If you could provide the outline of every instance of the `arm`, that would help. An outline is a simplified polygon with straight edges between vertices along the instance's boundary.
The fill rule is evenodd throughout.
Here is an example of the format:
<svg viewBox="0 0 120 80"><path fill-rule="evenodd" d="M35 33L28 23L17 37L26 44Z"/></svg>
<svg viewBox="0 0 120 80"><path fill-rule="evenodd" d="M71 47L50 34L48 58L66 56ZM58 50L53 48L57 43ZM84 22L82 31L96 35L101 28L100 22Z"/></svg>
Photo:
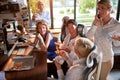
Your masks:
<svg viewBox="0 0 120 80"><path fill-rule="evenodd" d="M59 53L60 56L67 62L68 66L71 66L72 64L72 62L68 54L69 54L69 53L63 50L60 50Z"/></svg>
<svg viewBox="0 0 120 80"><path fill-rule="evenodd" d="M114 35L113 34L112 39L120 41L120 36L116 35Z"/></svg>
<svg viewBox="0 0 120 80"><path fill-rule="evenodd" d="M70 34L68 34L65 38L62 44L59 45L59 49L66 49L68 46L70 39Z"/></svg>
<svg viewBox="0 0 120 80"><path fill-rule="evenodd" d="M34 15L33 13L32 20L30 22L30 26L36 25L35 24L35 20L38 16L40 14L35 13Z"/></svg>
<svg viewBox="0 0 120 80"><path fill-rule="evenodd" d="M59 80L64 80L64 74L61 68L61 66L55 59L55 64L57 69L58 79Z"/></svg>
<svg viewBox="0 0 120 80"><path fill-rule="evenodd" d="M41 49L41 50L46 51L47 51L47 49L50 43L51 38L52 40L52 36L49 32L46 36L45 41L44 43L43 37L39 34L38 36L39 44L39 45Z"/></svg>
<svg viewBox="0 0 120 80"><path fill-rule="evenodd" d="M42 20L42 19L48 24L50 24L50 15L48 11L46 11L41 15L37 13L35 13L32 17L32 21L31 19L30 25L33 26L37 20Z"/></svg>
<svg viewBox="0 0 120 80"><path fill-rule="evenodd" d="M102 18L98 18L98 14L96 14L95 18L91 27L88 31L86 35L90 40L94 41L94 35L96 31L97 27L99 27L103 25Z"/></svg>
<svg viewBox="0 0 120 80"><path fill-rule="evenodd" d="M94 35L96 30L96 26L92 25L90 29L88 31L86 35L87 37L88 38L93 41L94 41Z"/></svg>

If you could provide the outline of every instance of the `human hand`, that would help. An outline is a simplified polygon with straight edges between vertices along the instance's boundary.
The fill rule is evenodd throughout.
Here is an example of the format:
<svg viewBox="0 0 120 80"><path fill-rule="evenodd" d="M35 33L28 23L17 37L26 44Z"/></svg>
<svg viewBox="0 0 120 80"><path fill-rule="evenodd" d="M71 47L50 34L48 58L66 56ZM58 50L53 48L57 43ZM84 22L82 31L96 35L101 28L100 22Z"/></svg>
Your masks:
<svg viewBox="0 0 120 80"><path fill-rule="evenodd" d="M93 24L96 26L100 26L103 25L102 17L100 17L100 14L96 14L95 17Z"/></svg>
<svg viewBox="0 0 120 80"><path fill-rule="evenodd" d="M53 59L56 61L60 64L62 65L64 63L64 59L60 56L57 56Z"/></svg>
<svg viewBox="0 0 120 80"><path fill-rule="evenodd" d="M59 50L59 54L63 59L67 61L68 59L67 53L68 54L65 50L64 50Z"/></svg>
<svg viewBox="0 0 120 80"><path fill-rule="evenodd" d="M41 34L37 34L37 38L41 40L42 38Z"/></svg>
<svg viewBox="0 0 120 80"><path fill-rule="evenodd" d="M34 15L33 13L32 20L36 20L36 18L37 18L39 14L37 13L35 13Z"/></svg>
<svg viewBox="0 0 120 80"><path fill-rule="evenodd" d="M120 41L120 36L116 35L114 35L113 34L112 39Z"/></svg>

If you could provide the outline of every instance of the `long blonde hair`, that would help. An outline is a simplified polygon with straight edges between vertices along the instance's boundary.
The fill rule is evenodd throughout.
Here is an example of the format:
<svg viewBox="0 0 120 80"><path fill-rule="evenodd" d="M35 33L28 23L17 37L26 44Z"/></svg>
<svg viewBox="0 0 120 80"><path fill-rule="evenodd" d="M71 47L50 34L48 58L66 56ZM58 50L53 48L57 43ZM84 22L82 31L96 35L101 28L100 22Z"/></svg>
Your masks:
<svg viewBox="0 0 120 80"><path fill-rule="evenodd" d="M111 0L101 0L96 4L102 4L108 7L108 9L110 9L111 11L112 7L112 3Z"/></svg>

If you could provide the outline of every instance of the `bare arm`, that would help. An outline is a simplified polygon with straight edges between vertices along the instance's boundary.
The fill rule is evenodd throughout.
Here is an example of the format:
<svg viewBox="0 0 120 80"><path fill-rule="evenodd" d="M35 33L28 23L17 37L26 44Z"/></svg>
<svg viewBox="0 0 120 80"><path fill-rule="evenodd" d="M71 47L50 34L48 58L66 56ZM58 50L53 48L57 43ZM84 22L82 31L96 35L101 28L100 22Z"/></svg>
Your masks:
<svg viewBox="0 0 120 80"><path fill-rule="evenodd" d="M42 51L47 51L47 49L50 43L51 38L52 40L52 35L51 34L47 34L45 43L43 39L43 38L40 34L38 35L39 45Z"/></svg>

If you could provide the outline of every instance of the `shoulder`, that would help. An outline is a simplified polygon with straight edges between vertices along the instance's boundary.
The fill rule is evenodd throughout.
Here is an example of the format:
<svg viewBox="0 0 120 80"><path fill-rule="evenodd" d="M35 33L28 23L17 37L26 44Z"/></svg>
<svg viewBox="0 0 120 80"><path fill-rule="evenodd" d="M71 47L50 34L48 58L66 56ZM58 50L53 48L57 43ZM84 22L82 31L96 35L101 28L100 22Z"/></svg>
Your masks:
<svg viewBox="0 0 120 80"><path fill-rule="evenodd" d="M52 37L52 33L49 31L46 32L46 37Z"/></svg>
<svg viewBox="0 0 120 80"><path fill-rule="evenodd" d="M46 34L53 34L49 31L47 31Z"/></svg>

